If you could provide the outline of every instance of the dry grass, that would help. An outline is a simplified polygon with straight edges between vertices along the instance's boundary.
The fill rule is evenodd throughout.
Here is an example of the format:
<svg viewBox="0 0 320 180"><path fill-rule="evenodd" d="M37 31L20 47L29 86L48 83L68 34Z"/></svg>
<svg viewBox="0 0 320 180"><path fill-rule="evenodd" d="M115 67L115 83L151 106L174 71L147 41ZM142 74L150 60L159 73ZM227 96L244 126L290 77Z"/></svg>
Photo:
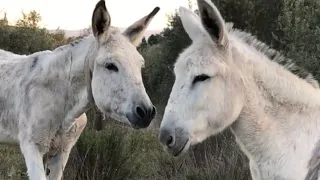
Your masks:
<svg viewBox="0 0 320 180"><path fill-rule="evenodd" d="M26 168L24 164L24 160L22 155L18 146L13 145L1 144L0 147L0 179L3 180L22 180L27 179L26 172Z"/></svg>
<svg viewBox="0 0 320 180"><path fill-rule="evenodd" d="M64 173L64 179L69 180L105 180L109 179L116 180L180 180L251 180L250 176L247 159L240 151L238 147L235 143L233 137L229 131L209 139L204 143L198 145L182 157L174 158L165 153L158 142L157 133L155 130L142 130L136 131L113 122L109 122L106 129L102 132L95 132L89 126L85 131L80 138L73 150ZM26 179L26 171L23 158L17 146L12 146L2 145L0 148L0 179L9 180L19 180Z"/></svg>

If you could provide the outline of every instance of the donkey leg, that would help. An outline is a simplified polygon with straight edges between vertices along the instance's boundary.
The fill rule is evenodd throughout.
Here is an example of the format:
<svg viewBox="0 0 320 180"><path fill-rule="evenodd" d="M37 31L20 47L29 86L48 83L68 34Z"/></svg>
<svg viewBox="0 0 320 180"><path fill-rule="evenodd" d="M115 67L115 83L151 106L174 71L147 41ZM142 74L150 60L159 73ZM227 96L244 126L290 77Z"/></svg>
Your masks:
<svg viewBox="0 0 320 180"><path fill-rule="evenodd" d="M20 148L22 153L24 157L27 168L28 175L30 180L46 180L43 163L42 157L43 159L43 154L40 152L38 147L34 143L28 142L21 142L20 144Z"/></svg>
<svg viewBox="0 0 320 180"><path fill-rule="evenodd" d="M82 114L81 116L76 119L74 127L70 130L67 134L63 135L63 139L61 143L61 147L57 153L56 154L56 155L51 158L48 159L47 164L47 179L50 180L59 180L62 178L63 172L68 160L71 151L73 147L79 138L85 127L87 122L86 114Z"/></svg>

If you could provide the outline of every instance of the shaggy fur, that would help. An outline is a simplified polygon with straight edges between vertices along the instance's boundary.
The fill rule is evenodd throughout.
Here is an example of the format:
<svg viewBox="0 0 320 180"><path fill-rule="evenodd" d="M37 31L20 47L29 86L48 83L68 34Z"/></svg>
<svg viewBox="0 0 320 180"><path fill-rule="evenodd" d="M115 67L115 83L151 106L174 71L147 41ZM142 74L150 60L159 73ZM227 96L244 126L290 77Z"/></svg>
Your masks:
<svg viewBox="0 0 320 180"><path fill-rule="evenodd" d="M179 11L183 26L193 43L180 54L174 67L175 79L160 127L160 141L168 153L177 156L187 151L192 146L230 127L236 138L238 144L249 159L250 170L253 180L268 180L272 179L283 180L300 180L306 178L307 174L314 174L319 166L312 159L317 158L318 149L316 145L320 136L320 96L319 85L312 75L292 63L290 59L286 58L249 34L232 28L232 24L225 23L218 10L210 0L198 0L199 16L188 9L181 7Z"/></svg>
<svg viewBox="0 0 320 180"><path fill-rule="evenodd" d="M229 33L233 34L244 41L246 43L262 53L268 57L268 59L277 63L299 77L306 80L308 83L312 84L315 88L319 88L319 84L317 80L314 78L312 74L308 72L303 68L299 66L296 65L291 59L284 56L279 52L271 48L263 42L259 41L256 37L249 33L242 31L241 30L232 28L233 27L233 23L226 23L227 29Z"/></svg>
<svg viewBox="0 0 320 180"><path fill-rule="evenodd" d="M136 47L141 40L139 38L156 13L154 11L133 24L129 28L140 26L144 27L127 35L114 28L109 27L111 20L104 1L100 0L95 7L92 17L92 27L94 34L51 51L36 52L30 55L19 55L1 50L0 52L0 142L19 143L28 171L29 179L34 180L60 180L70 152L86 124L85 112L89 106L87 87L88 85L85 80L85 68L89 68L92 73L90 85L92 89L92 94L97 107L106 115L137 128L144 128L149 125L155 114L155 109L146 92L142 82L141 71L144 61L143 57L138 52ZM42 160L45 154L45 161L45 167ZM85 60L90 66L85 67Z"/></svg>

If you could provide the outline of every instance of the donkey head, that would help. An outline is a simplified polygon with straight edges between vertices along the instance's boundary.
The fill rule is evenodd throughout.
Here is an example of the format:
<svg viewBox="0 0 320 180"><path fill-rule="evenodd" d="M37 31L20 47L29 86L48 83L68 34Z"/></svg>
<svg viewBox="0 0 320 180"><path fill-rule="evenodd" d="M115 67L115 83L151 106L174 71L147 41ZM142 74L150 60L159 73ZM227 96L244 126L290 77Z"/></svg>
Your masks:
<svg viewBox="0 0 320 180"><path fill-rule="evenodd" d="M168 152L176 156L188 150L189 146L198 143L202 141L211 135L223 130L234 122L238 116L244 104L244 85L239 72L233 63L233 56L225 23L216 7L212 4L210 0L198 0L199 16L186 8L180 7L179 11L183 26L192 41L191 45L181 53L174 67L175 81L168 101L160 128L160 140Z"/></svg>
<svg viewBox="0 0 320 180"><path fill-rule="evenodd" d="M155 116L156 110L148 96L142 81L141 69L144 64L144 59L139 53L136 48L142 40L142 35L150 22L159 10L158 6L150 13L130 26L122 33L110 26L111 22L110 16L105 5L105 0L100 0L95 7L92 18L92 30L96 40L95 59L88 64L92 73L89 85L92 92L92 98L99 109L105 114L110 117L125 123L129 124L135 128L143 128L148 127L151 121Z"/></svg>

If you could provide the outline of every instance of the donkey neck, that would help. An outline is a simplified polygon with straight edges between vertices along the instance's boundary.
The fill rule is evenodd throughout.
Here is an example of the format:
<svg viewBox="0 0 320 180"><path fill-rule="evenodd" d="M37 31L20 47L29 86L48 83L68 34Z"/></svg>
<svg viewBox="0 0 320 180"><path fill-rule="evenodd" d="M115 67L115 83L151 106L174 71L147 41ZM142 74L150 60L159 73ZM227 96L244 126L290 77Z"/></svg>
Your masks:
<svg viewBox="0 0 320 180"><path fill-rule="evenodd" d="M258 97L275 104L280 104L290 108L290 106L293 108L299 107L304 108L320 108L320 93L319 89L315 88L309 83L307 81L300 78L296 75L289 71L279 64L275 62L270 60L266 55L260 52L253 47L246 44L238 41L237 48L233 48L233 50L237 57L241 51L241 56L235 58L237 66L241 68L243 74L247 89L247 94L251 100L253 98L249 96Z"/></svg>
<svg viewBox="0 0 320 180"><path fill-rule="evenodd" d="M293 114L302 114L306 115L317 111L314 110L320 110L320 91L309 83L295 75L277 63L270 60L267 56L248 45L238 41L234 41L238 44L232 49L234 57L234 61L242 73L244 85L245 85L246 101L243 108L242 117L250 117L257 116L255 121L262 120L259 123L262 127L267 126L273 121L291 121L291 119L287 117ZM289 122L285 122L287 126ZM266 117L262 119L259 117Z"/></svg>
<svg viewBox="0 0 320 180"><path fill-rule="evenodd" d="M267 162L277 163L278 160L273 151L284 152L283 149L295 149L296 157L301 159L306 160L309 152L304 151L311 150L319 135L317 128L320 115L319 111L320 107L320 94L319 90L290 72L278 64L268 59L262 53L256 52L245 45L241 45L239 49L233 49L246 55L238 57L237 66L241 69L246 90L246 101L240 115L236 121L232 124L231 128L244 152L251 158L260 163ZM296 159L284 159L288 162L298 160ZM286 158L287 154L279 154ZM239 57L244 57L242 60Z"/></svg>
<svg viewBox="0 0 320 180"><path fill-rule="evenodd" d="M94 36L88 36L73 42L67 45L61 46L57 48L52 52L55 54L48 64L48 66L53 70L50 72L59 72L60 78L64 83L65 81L66 95L65 100L69 110L67 116L77 117L86 111L89 105L88 96L86 88L85 74L84 69L86 59L90 59L90 64L93 64L93 60L95 59L97 49L97 45ZM53 73L48 75L49 76L57 75L57 73Z"/></svg>

